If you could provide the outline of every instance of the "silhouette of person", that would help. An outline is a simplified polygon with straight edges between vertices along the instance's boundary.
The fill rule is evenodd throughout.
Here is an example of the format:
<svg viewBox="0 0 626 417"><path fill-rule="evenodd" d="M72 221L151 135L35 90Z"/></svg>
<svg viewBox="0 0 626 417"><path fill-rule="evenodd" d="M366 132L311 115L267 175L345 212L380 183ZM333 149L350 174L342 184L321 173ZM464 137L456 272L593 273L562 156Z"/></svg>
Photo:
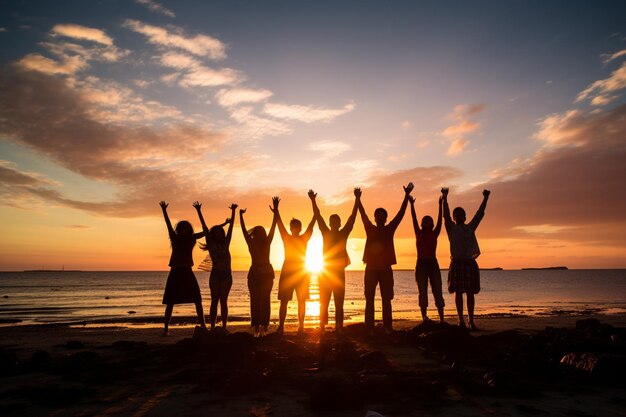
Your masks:
<svg viewBox="0 0 626 417"><path fill-rule="evenodd" d="M211 261L211 269L209 281L209 285L211 297L210 314L210 322L212 331L215 327L218 303L221 305L221 312L222 328L226 330L228 315L228 309L227 300L232 284L231 257L229 248L237 205L233 203L229 208L231 209L231 216L224 223L214 226L209 230L206 224L201 211L201 204L197 201L192 204L197 211L205 236L205 244L199 246L204 250L208 250ZM229 226L226 234L223 228L227 223Z"/></svg>
<svg viewBox="0 0 626 417"><path fill-rule="evenodd" d="M476 330L474 319L475 296L480 290L480 273L476 258L481 254L476 237L475 232L483 217L490 193L488 190L483 190L483 200L478 210L470 222L466 224L466 214L463 208L457 206L453 211L454 222L452 221L447 198L449 190L448 188L442 188L443 210L444 223L450 244L451 262L448 274L448 289L450 293L455 293L455 301L460 326L465 327L463 312L463 293L466 294L470 330Z"/></svg>
<svg viewBox="0 0 626 417"><path fill-rule="evenodd" d="M396 264L396 258L393 237L405 213L410 193L414 187L410 182L404 189L405 195L400 208L395 217L387 224L387 211L382 208L377 208L374 213L376 225L372 224L366 213L360 198L362 193L359 188L355 188L354 192L358 202L358 208L365 228L366 238L363 261L366 265L364 277L364 289L366 301L365 316L365 325L371 333L374 329L374 301L376 290L376 286L380 284L380 290L382 302L383 326L387 333L392 332L392 311L391 302L394 297L393 289L394 285L392 265Z"/></svg>
<svg viewBox="0 0 626 417"><path fill-rule="evenodd" d="M294 218L290 221L290 230L291 234L287 231L284 225L280 214L278 204L281 199L275 199L272 210L277 218L277 224L284 246L285 257L280 276L279 285L278 297L281 302L280 306L278 334L284 332L284 323L286 318L288 303L292 298L295 290L298 303L298 319L299 325L298 330L299 334L304 332L304 323L306 307L306 301L309 297L309 288L310 276L305 266L307 245L312 233L315 222L315 215L312 219L304 233L300 235L302 228L302 223L298 220Z"/></svg>
<svg viewBox="0 0 626 417"><path fill-rule="evenodd" d="M414 231L416 236L417 258L415 276L418 288L419 298L419 304L423 321L429 320L427 315L428 299L428 285L429 281L439 316L440 321L444 322L444 310L445 302L442 293L442 284L440 268L436 256L437 239L441 231L442 209L442 198L439 199L437 223L434 226L432 217L426 215L422 219L422 227L419 226L414 206L415 200L414 196L409 198Z"/></svg>
<svg viewBox="0 0 626 417"><path fill-rule="evenodd" d="M270 262L270 248L273 238L276 226L276 215L273 216L273 221L268 235L266 231L262 226L255 226L249 232L246 228L244 218L245 209L240 209L240 222L243 234L250 253L252 262L248 274L248 287L250 294L251 324L254 329L254 337L266 336L269 324L271 307L271 291L273 286L274 274L274 270ZM274 207L278 204L278 197L273 197Z"/></svg>
<svg viewBox="0 0 626 417"><path fill-rule="evenodd" d="M323 245L324 267L319 276L320 312L320 330L324 332L328 319L328 311L331 295L334 296L336 333L343 333L343 308L345 293L345 269L351 262L346 249L348 237L353 228L358 208L358 197L356 197L352 212L344 227L340 230L341 220L337 214L332 214L329 218L330 229L322 217L316 201L317 194L310 190L308 194L312 202L314 215L323 238Z"/></svg>
<svg viewBox="0 0 626 417"><path fill-rule="evenodd" d="M178 222L175 229L173 228L167 212L168 204L164 201L159 202L167 227L172 249L169 265L171 267L166 284L162 303L166 305L164 321L164 328L163 335L167 336L174 304L194 303L201 328L206 330L200 290L195 276L192 270L193 262L192 252L197 240L205 235L204 233L194 233L192 225L184 219Z"/></svg>

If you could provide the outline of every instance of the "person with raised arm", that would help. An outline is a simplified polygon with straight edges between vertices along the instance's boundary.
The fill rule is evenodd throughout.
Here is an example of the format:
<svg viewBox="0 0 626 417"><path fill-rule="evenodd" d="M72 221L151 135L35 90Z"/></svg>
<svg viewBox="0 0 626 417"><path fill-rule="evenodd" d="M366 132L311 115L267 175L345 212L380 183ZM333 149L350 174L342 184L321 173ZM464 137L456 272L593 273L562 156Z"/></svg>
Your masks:
<svg viewBox="0 0 626 417"><path fill-rule="evenodd" d="M442 293L442 284L440 268L436 256L437 240L441 230L442 214L442 198L439 199L437 222L435 226L432 217L427 215L422 218L421 227L419 226L414 205L415 199L412 195L409 199L411 207L411 212L414 230L416 238L417 254L417 258L415 276L418 288L419 305L423 322L429 320L427 313L428 301L428 285L429 281L439 316L440 322L444 322L444 310L445 302Z"/></svg>
<svg viewBox="0 0 626 417"><path fill-rule="evenodd" d="M278 297L280 301L279 324L277 332L282 334L284 331L284 324L287 313L288 303L292 298L295 290L298 303L298 333L304 333L304 323L306 308L306 301L309 297L309 291L310 275L306 269L306 251L308 242L311 237L315 220L315 216L313 216L305 232L301 235L302 223L297 219L293 218L290 222L290 229L291 235L284 226L277 203L281 200L277 200L272 210L277 218L277 224L284 246L285 257L280 276L279 285Z"/></svg>
<svg viewBox="0 0 626 417"><path fill-rule="evenodd" d="M251 266L249 270L247 279L250 296L251 324L254 329L254 337L263 337L267 333L270 319L271 305L271 291L273 286L274 274L274 270L270 262L270 249L276 226L276 214L274 214L272 224L268 235L266 231L262 226L255 226L249 232L246 228L244 218L245 209L240 209L240 222L242 231L251 256ZM273 198L273 211L277 208L279 200L277 196Z"/></svg>
<svg viewBox="0 0 626 417"><path fill-rule="evenodd" d="M206 326L203 311L201 293L195 276L192 270L193 262L193 249L197 240L205 235L204 231L200 233L195 233L190 222L182 220L177 223L175 228L173 228L167 212L168 203L162 200L159 204L162 210L171 244L172 251L169 263L170 269L166 284L162 303L166 305L163 336L167 336L174 304L194 303L201 328L206 330Z"/></svg>
<svg viewBox="0 0 626 417"><path fill-rule="evenodd" d="M323 333L328 322L328 310L331 296L334 296L335 316L335 328L337 333L343 333L343 308L345 293L345 269L351 262L347 252L347 240L353 228L358 208L359 197L355 197L353 209L344 227L340 229L341 225L341 218L336 214L332 214L329 218L329 228L322 217L316 201L317 194L310 190L308 194L312 202L314 215L323 238L323 246L324 266L319 277L320 311L320 329Z"/></svg>
<svg viewBox="0 0 626 417"><path fill-rule="evenodd" d="M480 273L476 258L481 254L476 237L475 232L483 217L490 194L490 190L483 190L483 200L478 210L470 222L466 224L466 214L464 208L456 207L452 213L454 222L450 216L450 211L447 198L448 198L449 188L442 188L443 210L444 223L450 244L451 262L448 274L448 291L455 294L455 302L460 326L466 328L463 313L463 293L466 293L469 324L470 329L477 330L474 320L475 294L480 292Z"/></svg>
<svg viewBox="0 0 626 417"><path fill-rule="evenodd" d="M366 301L365 316L365 325L371 334L374 330L374 301L377 285L380 285L380 292L382 301L383 327L387 333L392 332L392 309L391 302L394 297L394 285L392 265L396 264L396 258L393 238L396 230L405 214L410 194L414 187L413 182L403 187L405 194L400 209L394 218L387 225L387 211L383 208L377 208L374 213L376 225L372 224L366 213L361 200L361 189L355 188L355 195L358 200L358 209L363 222L366 234L366 240L363 261L366 265L364 277L364 289Z"/></svg>
<svg viewBox="0 0 626 417"><path fill-rule="evenodd" d="M217 316L218 302L221 307L221 318L223 331L226 331L228 315L228 307L227 300L232 284L231 256L229 250L237 205L233 203L230 207L231 215L224 223L214 226L209 230L206 224L201 211L201 204L197 201L192 204L197 211L205 236L205 244L199 246L204 250L208 250L211 263L211 268L209 280L209 285L211 297L210 314L209 316L210 320L211 330L214 330ZM223 227L228 224L228 232L225 233Z"/></svg>

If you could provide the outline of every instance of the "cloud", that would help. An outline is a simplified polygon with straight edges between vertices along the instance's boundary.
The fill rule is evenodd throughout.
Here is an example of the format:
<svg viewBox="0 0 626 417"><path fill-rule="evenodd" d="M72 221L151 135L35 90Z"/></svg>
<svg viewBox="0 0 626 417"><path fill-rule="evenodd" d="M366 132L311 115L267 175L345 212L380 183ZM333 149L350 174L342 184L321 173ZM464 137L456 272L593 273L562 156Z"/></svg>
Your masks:
<svg viewBox="0 0 626 417"><path fill-rule="evenodd" d="M88 67L88 65L84 59L78 56L66 57L60 62L45 57L38 53L31 53L18 60L16 64L28 70L41 72L46 74L73 75L79 71Z"/></svg>
<svg viewBox="0 0 626 417"><path fill-rule="evenodd" d="M323 140L310 143L307 147L309 150L322 153L328 157L334 157L346 152L352 149L351 145L347 143L338 141L333 141Z"/></svg>
<svg viewBox="0 0 626 417"><path fill-rule="evenodd" d="M590 238L589 228L599 227L613 229L619 235L626 235L626 222L623 215L626 205L623 181L626 176L626 142L626 104L607 112L590 113L574 110L550 117L549 128L542 124L537 135L546 145L528 160L515 162L516 175L510 172L464 194L461 198L471 197L474 205L478 204L481 188L488 188L492 190L487 231L493 236L518 236L522 233L538 233L539 229L529 229L529 225L550 225L554 235L565 236L569 239L578 240ZM595 239L605 240L603 236L596 234Z"/></svg>
<svg viewBox="0 0 626 417"><path fill-rule="evenodd" d="M618 96L617 92L626 88L626 62L624 62L619 69L613 71L609 77L603 80L598 80L591 84L585 89L579 93L575 101L576 103L581 102L586 100L590 100L592 105L597 106L605 105L615 100Z"/></svg>
<svg viewBox="0 0 626 417"><path fill-rule="evenodd" d="M127 19L124 23L125 27L133 31L141 34L147 37L149 42L155 45L166 48L181 49L194 55L205 57L215 60L221 60L226 58L226 45L218 39L205 35L200 34L192 37L185 36L182 29L174 27L173 32L163 28L143 23L137 20Z"/></svg>
<svg viewBox="0 0 626 417"><path fill-rule="evenodd" d="M150 11L174 18L176 16L174 12L162 5L152 0L135 0L136 3L146 6Z"/></svg>
<svg viewBox="0 0 626 417"><path fill-rule="evenodd" d="M52 29L52 34L57 35L78 39L92 41L103 45L112 46L113 44L113 39L108 36L105 32L99 29L91 28L75 24L57 24Z"/></svg>
<svg viewBox="0 0 626 417"><path fill-rule="evenodd" d="M195 188L188 186L185 171L190 160L198 159L219 149L226 139L224 135L185 123L173 123L156 129L140 125L117 125L101 121L94 117L89 109L94 106L80 92L72 89L63 80L41 73L24 71L19 69L0 72L0 134L6 138L27 147L74 172L94 181L114 185L119 189L114 201L78 201L67 197L59 191L31 175L4 172L5 176L13 174L14 182L21 182L30 196L74 208L111 216L129 217L150 215L152 211L145 203L157 201L169 195L178 195L191 198Z"/></svg>
<svg viewBox="0 0 626 417"><path fill-rule="evenodd" d="M186 54L175 52L167 52L160 57L160 62L163 66L177 69L183 72L177 73L176 78L180 86L187 87L193 87L198 86L207 87L211 87L235 84L244 79L243 75L238 71L228 68L217 70L202 65L200 61L193 57Z"/></svg>
<svg viewBox="0 0 626 417"><path fill-rule="evenodd" d="M265 101L273 95L271 91L264 89L235 88L233 89L222 89L217 92L216 95L217 102L224 107L230 107L245 103L256 103Z"/></svg>
<svg viewBox="0 0 626 417"><path fill-rule="evenodd" d="M291 105L275 103L267 103L264 107L263 112L266 114L279 119L293 120L306 123L321 122L329 122L336 118L352 111L356 107L354 103L350 102L342 108L334 109L313 106L297 105Z"/></svg>
<svg viewBox="0 0 626 417"><path fill-rule="evenodd" d="M604 54L600 57L602 57L602 61L605 65L615 60L624 56L626 56L626 49L624 49L619 51L612 54Z"/></svg>
<svg viewBox="0 0 626 417"><path fill-rule="evenodd" d="M440 133L451 141L446 154L452 156L461 154L470 142L467 138L467 136L478 130L481 126L479 122L475 122L470 118L482 112L485 108L485 104L477 104L473 105L457 105L452 113L447 117L454 122Z"/></svg>
<svg viewBox="0 0 626 417"><path fill-rule="evenodd" d="M236 136L249 139L258 139L269 136L277 136L290 134L294 131L290 126L283 122L259 116L253 113L253 108L248 106L232 108L230 117L240 124L232 133Z"/></svg>

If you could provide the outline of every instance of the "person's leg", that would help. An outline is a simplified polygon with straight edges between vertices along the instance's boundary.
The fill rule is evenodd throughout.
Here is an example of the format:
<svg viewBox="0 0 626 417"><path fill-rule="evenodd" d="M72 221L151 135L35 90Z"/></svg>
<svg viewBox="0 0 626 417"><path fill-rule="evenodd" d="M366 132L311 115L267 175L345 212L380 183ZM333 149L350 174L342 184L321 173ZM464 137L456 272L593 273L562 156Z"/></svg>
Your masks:
<svg viewBox="0 0 626 417"><path fill-rule="evenodd" d="M444 322L444 310L445 302L442 293L442 281L440 269L437 261L435 260L431 266L430 275L430 282L431 290L433 294L436 306L438 311L440 322Z"/></svg>
<svg viewBox="0 0 626 417"><path fill-rule="evenodd" d="M298 300L298 319L299 325L298 332L300 333L304 331L304 324L306 308L306 300Z"/></svg>
<svg viewBox="0 0 626 417"><path fill-rule="evenodd" d="M259 295L258 286L255 281L250 279L250 276L248 279L248 285L250 296L250 309L251 325L254 329L255 336L258 334L260 321L260 302Z"/></svg>
<svg viewBox="0 0 626 417"><path fill-rule="evenodd" d="M211 297L210 310L209 316L211 329L212 331L215 327L217 313L217 309L220 296L220 278L216 271L211 271L209 282L210 293Z"/></svg>
<svg viewBox="0 0 626 417"><path fill-rule="evenodd" d="M264 336L268 329L270 319L271 311L271 292L273 284L273 270L272 273L263 283L261 290L260 288L261 308L261 335Z"/></svg>
<svg viewBox="0 0 626 417"><path fill-rule="evenodd" d="M279 314L279 325L278 329L280 333L284 331L284 324L286 319L288 304L289 300L281 300Z"/></svg>
<svg viewBox="0 0 626 417"><path fill-rule="evenodd" d="M427 287L428 289L428 276L423 262L418 261L416 265L416 270L415 275L418 288L418 303L420 307L421 312L422 320L427 320L428 318L427 314L428 300Z"/></svg>
<svg viewBox="0 0 626 417"><path fill-rule="evenodd" d="M325 325L328 324L328 311L330 300L331 293L331 289L329 279L329 277L325 275L331 273L326 272L322 275L320 275L319 282L320 312L320 330L324 332Z"/></svg>
<svg viewBox="0 0 626 417"><path fill-rule="evenodd" d="M392 331L392 301L394 297L393 286L394 288L393 273L391 266L380 271L380 288L382 303L383 325L386 331Z"/></svg>
<svg viewBox="0 0 626 417"><path fill-rule="evenodd" d="M165 309L164 320L164 328L163 335L166 336L168 335L168 330L173 310L173 304L168 304Z"/></svg>
<svg viewBox="0 0 626 417"><path fill-rule="evenodd" d="M342 332L343 330L344 307L345 289L345 270L341 269L343 270L337 272L338 281L333 292L335 311L335 327L337 332Z"/></svg>
<svg viewBox="0 0 626 417"><path fill-rule="evenodd" d="M466 296L467 296L467 308L468 312L469 322L470 329L475 330L476 330L476 327L474 323L474 314L475 298L474 294L468 292Z"/></svg>
<svg viewBox="0 0 626 417"><path fill-rule="evenodd" d="M195 303L197 315L200 322L200 326L205 329L206 329L205 319L204 316L202 302L200 301L196 303Z"/></svg>
<svg viewBox="0 0 626 417"><path fill-rule="evenodd" d="M458 290L455 294L455 301L459 322L459 326L461 327L465 327L465 324L463 314L463 295L464 294L459 291Z"/></svg>
<svg viewBox="0 0 626 417"><path fill-rule="evenodd" d="M232 285L232 276L228 276L223 280L220 290L220 298L219 298L221 310L221 315L222 327L226 330L228 315L228 298Z"/></svg>
<svg viewBox="0 0 626 417"><path fill-rule="evenodd" d="M364 293L366 301L365 311L365 315L364 319L366 328L370 331L373 331L374 327L374 301L377 282L376 272L372 269L366 266L364 277Z"/></svg>

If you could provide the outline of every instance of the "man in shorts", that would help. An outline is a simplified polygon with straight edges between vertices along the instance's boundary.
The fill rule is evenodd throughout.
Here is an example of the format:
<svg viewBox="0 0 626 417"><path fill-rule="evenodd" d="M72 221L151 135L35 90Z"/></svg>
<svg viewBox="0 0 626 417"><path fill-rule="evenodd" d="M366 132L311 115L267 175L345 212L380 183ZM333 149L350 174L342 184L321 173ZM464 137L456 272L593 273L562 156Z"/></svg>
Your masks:
<svg viewBox="0 0 626 417"><path fill-rule="evenodd" d="M302 223L298 220L294 218L290 221L290 234L286 229L281 218L277 202L274 208L271 208L277 217L277 224L284 246L285 257L279 280L279 286L278 297L280 301L279 322L278 333L284 333L284 323L286 318L288 305L293 296L295 290L298 303L298 320L299 324L298 333L304 333L304 322L306 307L306 301L309 297L309 287L310 277L306 267L306 252L308 241L310 240L315 222L315 215L312 219L305 232L301 235Z"/></svg>

